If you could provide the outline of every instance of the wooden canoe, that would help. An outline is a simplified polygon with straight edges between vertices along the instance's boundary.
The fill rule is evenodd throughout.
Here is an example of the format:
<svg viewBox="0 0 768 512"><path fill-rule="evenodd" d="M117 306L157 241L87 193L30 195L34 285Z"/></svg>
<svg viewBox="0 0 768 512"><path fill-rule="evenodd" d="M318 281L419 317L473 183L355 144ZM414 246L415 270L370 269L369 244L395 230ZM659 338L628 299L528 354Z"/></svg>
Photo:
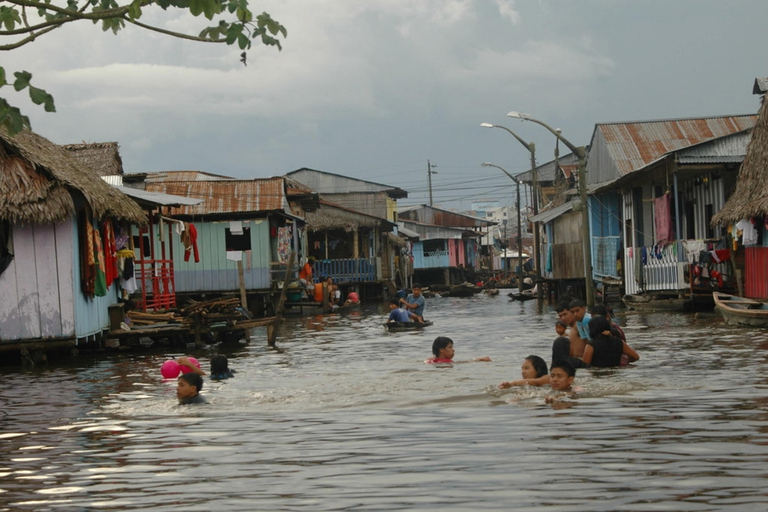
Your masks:
<svg viewBox="0 0 768 512"><path fill-rule="evenodd" d="M752 299L740 297L719 292L713 292L713 296L715 303L715 307L720 313L727 324L736 326L757 327L768 327L768 303Z"/></svg>
<svg viewBox="0 0 768 512"><path fill-rule="evenodd" d="M425 320L423 323L419 322L390 322L384 323L385 328L390 332L399 332L422 329L429 326L433 325L433 322Z"/></svg>

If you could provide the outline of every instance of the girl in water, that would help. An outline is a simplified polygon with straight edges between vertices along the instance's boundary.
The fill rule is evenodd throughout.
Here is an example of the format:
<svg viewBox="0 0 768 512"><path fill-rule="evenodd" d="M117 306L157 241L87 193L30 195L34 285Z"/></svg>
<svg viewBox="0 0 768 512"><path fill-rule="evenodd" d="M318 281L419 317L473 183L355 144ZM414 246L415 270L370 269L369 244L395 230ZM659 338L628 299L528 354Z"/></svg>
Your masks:
<svg viewBox="0 0 768 512"><path fill-rule="evenodd" d="M629 363L639 360L639 355L624 341L619 338L612 335L610 323L607 318L600 316L595 316L589 322L589 329L591 341L585 348L582 359L585 363L594 367L609 367L620 366L622 361L622 356L625 356Z"/></svg>
<svg viewBox="0 0 768 512"><path fill-rule="evenodd" d="M525 386L523 385L540 386L549 384L550 380L546 362L540 356L530 355L524 361L522 365L522 379L513 381L502 382L498 387L500 389L507 389L513 386Z"/></svg>

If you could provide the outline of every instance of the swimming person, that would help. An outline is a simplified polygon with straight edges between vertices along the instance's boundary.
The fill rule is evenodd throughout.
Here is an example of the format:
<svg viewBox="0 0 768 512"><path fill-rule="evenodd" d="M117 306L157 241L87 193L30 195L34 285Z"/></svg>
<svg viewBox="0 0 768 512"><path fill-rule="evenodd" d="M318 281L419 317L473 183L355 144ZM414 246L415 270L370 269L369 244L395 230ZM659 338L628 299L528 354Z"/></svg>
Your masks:
<svg viewBox="0 0 768 512"><path fill-rule="evenodd" d="M622 355L626 355L629 362L637 361L639 356L627 343L612 334L609 320L605 317L601 316L595 316L589 321L590 336L592 340L586 347L582 358L585 363L597 367L613 367L621 365Z"/></svg>
<svg viewBox="0 0 768 512"><path fill-rule="evenodd" d="M567 331L567 327L565 323L561 320L557 320L555 323L555 327L556 333L558 337L565 336Z"/></svg>
<svg viewBox="0 0 768 512"><path fill-rule="evenodd" d="M550 386L556 393L545 398L545 403L551 403L556 402L565 397L574 397L575 391L572 386L575 376L576 370L573 366L566 362L556 362L550 369Z"/></svg>
<svg viewBox="0 0 768 512"><path fill-rule="evenodd" d="M526 385L537 386L548 384L550 378L546 363L541 357L534 355L529 355L524 361L521 369L522 379L513 381L503 382L497 387L500 389L506 389L513 386L522 386Z"/></svg>
<svg viewBox="0 0 768 512"><path fill-rule="evenodd" d="M569 348L571 357L578 358L582 356L586 340L582 339L578 331L576 324L576 320L569 306L570 301L564 300L557 304L555 307L558 317L569 329L568 334L568 338L570 342Z"/></svg>
<svg viewBox="0 0 768 512"><path fill-rule="evenodd" d="M404 299L400 299L400 302L404 307L420 317L422 321L426 302L424 297L421 293L421 285L417 283L414 283L411 294L410 294Z"/></svg>
<svg viewBox="0 0 768 512"><path fill-rule="evenodd" d="M216 380L222 380L234 377L234 371L229 369L227 356L222 355L216 355L211 358L211 379Z"/></svg>
<svg viewBox="0 0 768 512"><path fill-rule="evenodd" d="M424 361L429 364L444 363L453 363L476 362L491 362L491 358L487 356L476 358L470 361L452 361L455 354L453 346L453 340L450 338L441 336L436 338L433 343L432 348L433 357L432 357Z"/></svg>
<svg viewBox="0 0 768 512"><path fill-rule="evenodd" d="M555 339L552 346L552 358L550 368L556 364L556 363L563 362L567 363L576 368L584 368L588 366L586 363L579 358L572 357L571 340L564 336L562 336Z"/></svg>
<svg viewBox="0 0 768 512"><path fill-rule="evenodd" d="M180 405L207 403L204 397L200 395L203 385L203 379L199 374L191 372L180 375L177 382L177 396Z"/></svg>
<svg viewBox="0 0 768 512"><path fill-rule="evenodd" d="M187 367L194 373L202 376L206 374L199 366L195 364L186 356L183 356L176 359L176 362L181 366Z"/></svg>

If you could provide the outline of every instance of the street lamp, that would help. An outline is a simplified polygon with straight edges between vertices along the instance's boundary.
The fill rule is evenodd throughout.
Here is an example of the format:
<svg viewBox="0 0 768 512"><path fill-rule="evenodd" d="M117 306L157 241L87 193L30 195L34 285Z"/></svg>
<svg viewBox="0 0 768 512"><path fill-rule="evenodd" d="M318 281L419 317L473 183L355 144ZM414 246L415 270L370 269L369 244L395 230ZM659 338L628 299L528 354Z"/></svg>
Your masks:
<svg viewBox="0 0 768 512"><path fill-rule="evenodd" d="M533 204L533 212L534 216L538 214L537 172L536 172L535 149L535 144L532 142L528 143L511 130L503 126L486 123L481 123L480 127L493 128L500 128L506 131L510 134L528 150L530 154ZM534 267L537 286L536 285L538 299L542 299L543 295L543 288L540 284L541 279L540 258L540 239L538 225L534 222ZM519 271L522 273L522 266ZM520 203L518 199L518 209Z"/></svg>
<svg viewBox="0 0 768 512"><path fill-rule="evenodd" d="M522 270L523 266L522 261L521 233L520 196L520 183L518 179L503 168L490 162L485 162L480 165L483 167L493 167L502 171L515 182L516 186L517 216L517 234L516 241L517 239L518 261L519 268L518 277L518 293L522 292ZM506 246L504 249L505 271L506 269ZM505 230L506 232L506 218L504 221Z"/></svg>
<svg viewBox="0 0 768 512"><path fill-rule="evenodd" d="M526 121L531 121L544 127L552 133L557 139L565 144L578 158L579 193L581 202L582 220L583 227L582 234L583 252L585 279L586 301L589 308L593 307L595 303L595 291L592 276L591 239L590 234L589 217L586 186L586 151L583 146L577 147L561 135L560 130L551 128L550 126L543 122L534 118L529 114L512 111L507 114L508 117L517 118Z"/></svg>

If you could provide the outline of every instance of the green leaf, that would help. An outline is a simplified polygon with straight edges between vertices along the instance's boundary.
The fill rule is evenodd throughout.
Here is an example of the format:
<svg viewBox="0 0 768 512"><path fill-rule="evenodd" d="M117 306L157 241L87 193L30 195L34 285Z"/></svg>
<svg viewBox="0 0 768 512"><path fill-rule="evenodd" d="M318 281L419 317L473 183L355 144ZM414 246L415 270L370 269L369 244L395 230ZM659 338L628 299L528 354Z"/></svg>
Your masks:
<svg viewBox="0 0 768 512"><path fill-rule="evenodd" d="M240 49L249 49L251 44L249 38L244 34L240 34L237 39Z"/></svg>
<svg viewBox="0 0 768 512"><path fill-rule="evenodd" d="M22 115L19 109L10 105L2 98L0 98L0 126L5 127L8 133L12 136L20 132L24 128L31 128L29 120L27 116Z"/></svg>
<svg viewBox="0 0 768 512"><path fill-rule="evenodd" d="M44 90L30 85L29 90L30 97L33 102L38 105L43 104L45 111L50 112L55 112L55 109L53 97Z"/></svg>
<svg viewBox="0 0 768 512"><path fill-rule="evenodd" d="M204 7L203 0L189 0L189 9L191 13L195 16L199 16L203 11Z"/></svg>
<svg viewBox="0 0 768 512"><path fill-rule="evenodd" d="M16 79L14 83L14 88L16 91L20 91L29 86L29 83L32 77L31 73L24 71L20 72L15 72L14 75Z"/></svg>
<svg viewBox="0 0 768 512"><path fill-rule="evenodd" d="M7 85L5 69L4 68L0 66L0 87Z"/></svg>

